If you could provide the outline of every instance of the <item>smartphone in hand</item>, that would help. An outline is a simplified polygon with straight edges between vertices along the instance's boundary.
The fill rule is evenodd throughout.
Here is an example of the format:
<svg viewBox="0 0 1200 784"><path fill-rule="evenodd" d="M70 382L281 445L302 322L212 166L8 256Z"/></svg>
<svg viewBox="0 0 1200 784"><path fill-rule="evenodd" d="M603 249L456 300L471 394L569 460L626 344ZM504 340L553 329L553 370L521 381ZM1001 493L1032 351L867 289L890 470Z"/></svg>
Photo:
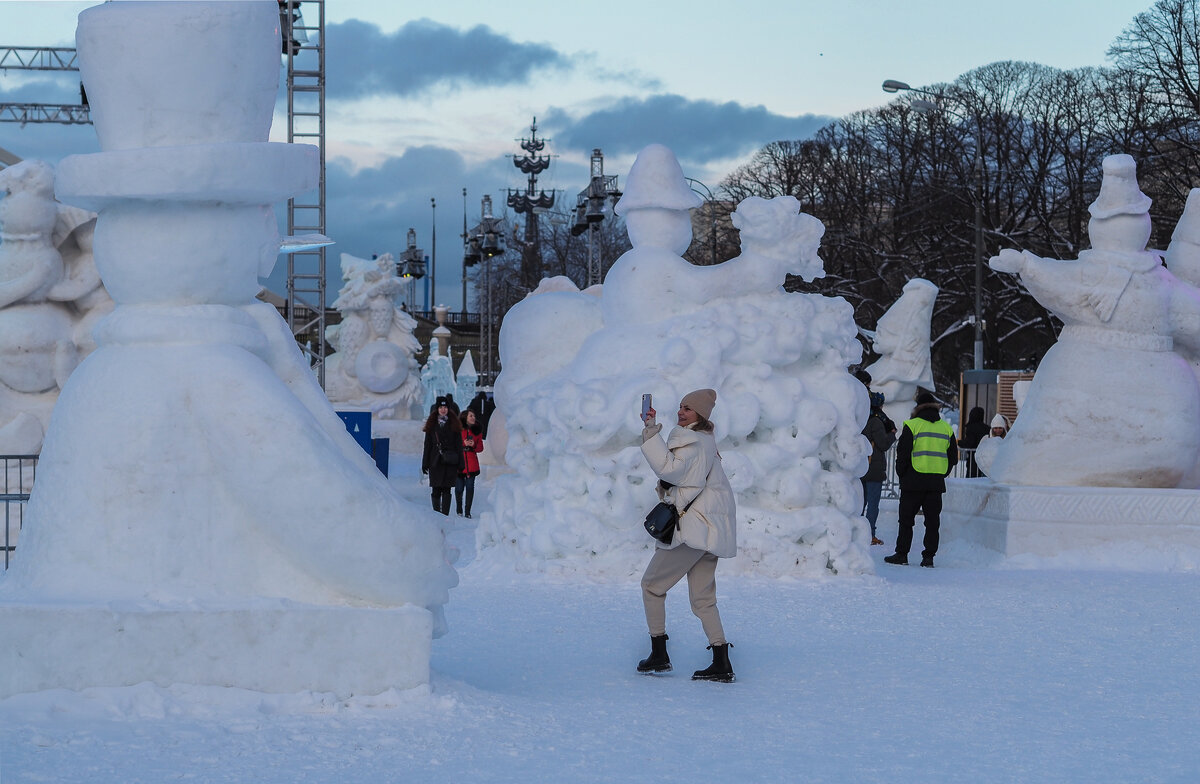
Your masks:
<svg viewBox="0 0 1200 784"><path fill-rule="evenodd" d="M652 404L652 398L651 394L643 394L641 404L641 417L644 422L649 415Z"/></svg>

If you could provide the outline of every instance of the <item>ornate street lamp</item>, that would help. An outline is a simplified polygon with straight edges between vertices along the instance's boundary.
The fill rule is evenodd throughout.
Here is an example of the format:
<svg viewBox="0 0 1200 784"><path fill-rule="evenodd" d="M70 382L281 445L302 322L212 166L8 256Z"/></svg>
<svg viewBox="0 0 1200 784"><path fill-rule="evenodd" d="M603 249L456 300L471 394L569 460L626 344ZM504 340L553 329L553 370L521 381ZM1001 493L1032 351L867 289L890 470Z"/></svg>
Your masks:
<svg viewBox="0 0 1200 784"><path fill-rule="evenodd" d="M982 128L980 123L978 127L979 134L976 141L973 171L975 190L975 282L973 370L983 370L984 358L982 296L984 264L983 233L983 187ZM915 99L911 102L912 108L921 113L936 112L947 113L967 123L971 120L944 105L946 95L912 87L904 82L890 79L883 82L882 89L890 93L908 91L932 97L934 101Z"/></svg>

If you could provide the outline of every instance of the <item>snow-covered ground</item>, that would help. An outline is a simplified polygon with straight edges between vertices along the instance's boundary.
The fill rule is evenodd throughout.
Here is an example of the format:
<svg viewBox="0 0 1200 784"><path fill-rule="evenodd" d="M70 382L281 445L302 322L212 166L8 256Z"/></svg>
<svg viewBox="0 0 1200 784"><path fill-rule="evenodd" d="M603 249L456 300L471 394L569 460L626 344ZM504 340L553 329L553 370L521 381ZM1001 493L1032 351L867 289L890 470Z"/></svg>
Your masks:
<svg viewBox="0 0 1200 784"><path fill-rule="evenodd" d="M649 651L636 579L615 584L508 575L475 563L471 521L453 518L461 579L446 608L451 633L434 642L432 687L339 703L322 694L266 695L229 689L149 686L22 695L0 702L0 782L395 782L572 781L1045 782L1193 782L1200 779L1200 680L1195 663L1200 574L1119 570L1108 556L1089 569L1060 570L1025 559L1018 566L979 551L945 547L934 570L882 564L890 548L872 547L878 575L817 581L725 576L718 569L719 597L738 681L730 685L689 681L690 671L708 663L699 622L689 614L683 585L668 596L670 651L676 671L664 676L638 676L633 665ZM393 454L393 482L411 497L422 497L413 459ZM880 529L885 541L894 541L895 505L885 502Z"/></svg>

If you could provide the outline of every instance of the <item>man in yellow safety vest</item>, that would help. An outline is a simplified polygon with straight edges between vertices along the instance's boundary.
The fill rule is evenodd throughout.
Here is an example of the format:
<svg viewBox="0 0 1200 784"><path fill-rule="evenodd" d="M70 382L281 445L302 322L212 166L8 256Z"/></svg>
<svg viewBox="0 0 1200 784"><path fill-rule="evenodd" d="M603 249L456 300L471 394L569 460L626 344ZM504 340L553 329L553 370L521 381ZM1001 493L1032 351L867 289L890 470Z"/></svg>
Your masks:
<svg viewBox="0 0 1200 784"><path fill-rule="evenodd" d="M946 490L945 479L958 461L958 451L952 426L940 418L938 405L932 394L926 392L919 395L911 418L904 423L897 448L896 471L899 478L900 492L896 553L883 559L889 564L906 565L912 541L916 513L923 511L925 528L921 566L932 568L939 542L940 513L942 506L942 496Z"/></svg>

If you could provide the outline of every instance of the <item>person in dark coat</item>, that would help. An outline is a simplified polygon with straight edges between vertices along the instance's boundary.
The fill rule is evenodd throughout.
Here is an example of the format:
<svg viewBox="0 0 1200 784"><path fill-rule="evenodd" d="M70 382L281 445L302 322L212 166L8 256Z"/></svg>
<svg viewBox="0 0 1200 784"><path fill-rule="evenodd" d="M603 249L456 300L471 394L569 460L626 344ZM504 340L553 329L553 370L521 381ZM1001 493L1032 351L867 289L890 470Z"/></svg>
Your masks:
<svg viewBox="0 0 1200 784"><path fill-rule="evenodd" d="M428 474L430 482L432 503L434 510L448 516L450 507L451 491L463 466L463 453L461 435L462 427L458 417L451 412L447 397L438 397L433 409L423 428L425 435L421 469L423 474Z"/></svg>
<svg viewBox="0 0 1200 784"><path fill-rule="evenodd" d="M897 448L896 471L899 478L900 494L896 551L883 559L889 564L905 565L912 540L916 514L923 511L925 527L921 566L932 568L939 543L940 512L942 507L942 496L946 490L945 479L958 461L958 451L952 427L939 417L939 406L932 394L925 392L918 395L911 419L904 422Z"/></svg>
<svg viewBox="0 0 1200 784"><path fill-rule="evenodd" d="M988 425L984 422L985 412L983 408L976 406L971 409L968 416L968 420L963 429L963 437L957 442L960 448L973 450L967 458L966 477L973 478L984 476L978 468L975 461L974 452L981 440L989 434Z"/></svg>
<svg viewBox="0 0 1200 784"><path fill-rule="evenodd" d="M464 493L465 495L465 517L470 520L475 486L475 479L480 473L478 454L484 451L484 440L476 412L470 407L461 416L462 429L461 434L463 449L464 463L456 481L455 490L456 515L464 515Z"/></svg>
<svg viewBox="0 0 1200 784"><path fill-rule="evenodd" d="M864 504L863 515L867 518L871 528L871 545L881 545L885 543L876 536L876 527L883 484L886 477L887 452L896 441L896 427L892 420L883 412L884 394L877 392L869 392L871 408L867 422L862 432L872 444L872 452L867 471L861 479L864 492Z"/></svg>

